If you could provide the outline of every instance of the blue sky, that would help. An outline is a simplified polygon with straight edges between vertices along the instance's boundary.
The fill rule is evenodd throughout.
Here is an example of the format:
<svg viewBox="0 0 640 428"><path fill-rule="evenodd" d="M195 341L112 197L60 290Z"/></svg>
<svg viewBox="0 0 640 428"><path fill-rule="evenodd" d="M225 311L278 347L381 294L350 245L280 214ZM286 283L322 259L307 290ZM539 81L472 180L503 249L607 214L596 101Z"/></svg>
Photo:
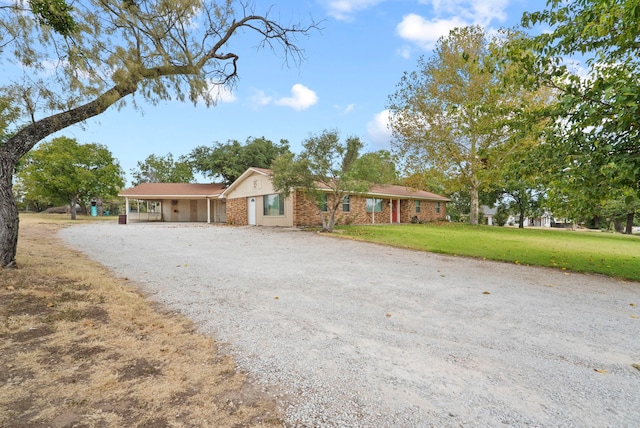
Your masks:
<svg viewBox="0 0 640 428"><path fill-rule="evenodd" d="M176 157L188 153L197 146L236 139L243 142L249 137L265 137L275 142L287 138L294 153L300 151L302 140L325 129L337 129L343 138L356 135L366 144L366 152L390 148L390 133L386 126L386 107L388 96L393 93L404 72L414 70L420 55L430 56L436 41L454 27L475 24L485 26L489 31L518 24L523 12L543 9L547 1L539 0L255 0L255 9L259 14L271 7L271 17L285 23L304 21L310 18L321 22L322 30L299 40L307 59L299 65L286 66L280 51L256 51L257 38L245 37L237 41L239 60L239 80L232 93L224 93L216 107L169 101L153 106L136 96L140 109L136 110L130 105L121 110L112 109L85 124L84 129L77 127L68 128L58 134L75 138L81 143L100 143L108 147L127 173L150 154L163 156L170 152Z"/></svg>

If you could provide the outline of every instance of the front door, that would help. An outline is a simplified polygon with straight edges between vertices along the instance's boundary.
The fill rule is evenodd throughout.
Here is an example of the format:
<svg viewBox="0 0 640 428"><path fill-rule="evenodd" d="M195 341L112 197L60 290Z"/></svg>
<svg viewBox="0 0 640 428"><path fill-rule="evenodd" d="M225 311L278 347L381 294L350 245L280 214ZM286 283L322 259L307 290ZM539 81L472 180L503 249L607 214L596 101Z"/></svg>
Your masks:
<svg viewBox="0 0 640 428"><path fill-rule="evenodd" d="M256 198L251 196L248 200L248 224L251 225L256 225Z"/></svg>
<svg viewBox="0 0 640 428"><path fill-rule="evenodd" d="M392 223L397 223L398 221L398 200L392 200Z"/></svg>

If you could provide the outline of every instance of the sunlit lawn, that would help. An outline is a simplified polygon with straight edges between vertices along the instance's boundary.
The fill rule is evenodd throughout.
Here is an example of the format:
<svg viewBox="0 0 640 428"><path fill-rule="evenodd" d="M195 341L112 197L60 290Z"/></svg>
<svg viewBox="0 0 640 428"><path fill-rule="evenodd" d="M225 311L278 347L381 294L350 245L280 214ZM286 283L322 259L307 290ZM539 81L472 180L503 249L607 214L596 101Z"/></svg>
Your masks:
<svg viewBox="0 0 640 428"><path fill-rule="evenodd" d="M640 281L640 237L600 232L563 230L523 229L503 227L475 226L451 223L407 225L394 225L340 226L343 235L356 239L423 251L465 256L523 264L554 267L573 271L597 273Z"/></svg>

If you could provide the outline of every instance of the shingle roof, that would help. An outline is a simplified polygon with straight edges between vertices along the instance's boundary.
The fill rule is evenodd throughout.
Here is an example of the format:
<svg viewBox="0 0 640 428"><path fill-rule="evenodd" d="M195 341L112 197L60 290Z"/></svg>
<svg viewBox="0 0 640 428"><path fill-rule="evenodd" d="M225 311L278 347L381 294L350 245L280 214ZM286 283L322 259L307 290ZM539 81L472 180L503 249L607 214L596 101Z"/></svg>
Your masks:
<svg viewBox="0 0 640 428"><path fill-rule="evenodd" d="M415 199L447 202L451 199L427 191L419 190L404 186L398 185L372 185L368 191L362 193L361 195L377 197L391 197L389 198L397 197L409 199ZM330 187L324 183L318 183L318 189L325 191L331 191Z"/></svg>
<svg viewBox="0 0 640 428"><path fill-rule="evenodd" d="M207 197L217 197L223 192L225 185L221 183L202 184L186 183L143 183L132 188L121 191L118 196L145 199L153 199L157 198L170 199L204 199Z"/></svg>
<svg viewBox="0 0 640 428"><path fill-rule="evenodd" d="M374 196L389 196L393 197L395 196L413 199L420 199L438 201L450 201L450 199L427 191L413 189L408 187L397 185L373 185L366 194Z"/></svg>

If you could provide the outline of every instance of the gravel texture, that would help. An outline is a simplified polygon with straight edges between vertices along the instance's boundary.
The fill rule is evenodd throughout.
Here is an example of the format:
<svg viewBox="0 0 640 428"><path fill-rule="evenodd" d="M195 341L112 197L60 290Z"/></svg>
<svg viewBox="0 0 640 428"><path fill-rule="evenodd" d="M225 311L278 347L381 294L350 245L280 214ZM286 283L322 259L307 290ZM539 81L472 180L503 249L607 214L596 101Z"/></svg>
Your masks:
<svg viewBox="0 0 640 428"><path fill-rule="evenodd" d="M324 236L313 232L268 228L156 223L120 225L109 223L70 227L59 232L66 242L123 276L137 282L152 298L193 319L202 331L225 343L241 369L246 371L282 404L288 426L408 427L447 426L493 426L640 427L640 370L632 365L640 363L640 284L555 270L416 252Z"/></svg>

